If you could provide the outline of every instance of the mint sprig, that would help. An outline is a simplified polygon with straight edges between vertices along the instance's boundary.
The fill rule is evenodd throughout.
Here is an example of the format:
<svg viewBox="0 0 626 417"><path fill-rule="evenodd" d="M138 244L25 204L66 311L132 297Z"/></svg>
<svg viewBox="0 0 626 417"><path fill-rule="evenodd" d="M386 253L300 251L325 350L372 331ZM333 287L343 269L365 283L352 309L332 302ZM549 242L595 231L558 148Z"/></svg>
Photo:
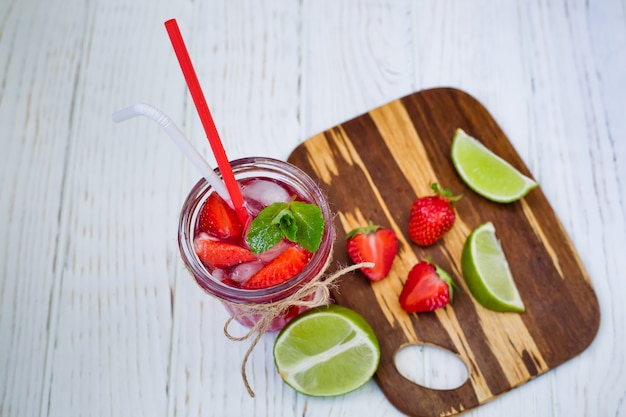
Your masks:
<svg viewBox="0 0 626 417"><path fill-rule="evenodd" d="M247 243L253 253L257 254L267 251L280 242L283 238L296 243L310 252L315 252L319 248L324 230L324 219L318 205L292 200L288 203L280 202L272 204L261 211L251 224L246 239Z"/></svg>

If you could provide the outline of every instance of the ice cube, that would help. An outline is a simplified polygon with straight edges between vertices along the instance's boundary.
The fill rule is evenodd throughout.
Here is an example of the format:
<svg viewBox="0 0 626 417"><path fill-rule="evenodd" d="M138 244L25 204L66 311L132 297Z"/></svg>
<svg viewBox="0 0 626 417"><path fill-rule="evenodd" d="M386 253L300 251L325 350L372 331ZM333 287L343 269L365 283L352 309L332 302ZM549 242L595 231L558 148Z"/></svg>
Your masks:
<svg viewBox="0 0 626 417"><path fill-rule="evenodd" d="M224 270L215 268L211 273L212 276L217 280L221 281L225 278L225 274Z"/></svg>
<svg viewBox="0 0 626 417"><path fill-rule="evenodd" d="M248 207L252 212L259 211L263 208L277 202L283 202L288 203L291 197L286 189L282 187L278 184L272 181L259 179L252 182L243 187L242 192L244 198L248 202Z"/></svg>
<svg viewBox="0 0 626 417"><path fill-rule="evenodd" d="M249 262L243 263L234 268L230 274L230 278L234 281L238 283L242 283L246 281L251 277L263 267L263 263L260 261Z"/></svg>

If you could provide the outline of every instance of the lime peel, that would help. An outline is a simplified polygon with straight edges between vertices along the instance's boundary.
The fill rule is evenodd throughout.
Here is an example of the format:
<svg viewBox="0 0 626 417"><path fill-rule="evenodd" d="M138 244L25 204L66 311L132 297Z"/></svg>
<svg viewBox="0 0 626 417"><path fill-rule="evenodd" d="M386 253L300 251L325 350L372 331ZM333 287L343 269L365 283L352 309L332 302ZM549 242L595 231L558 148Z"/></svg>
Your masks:
<svg viewBox="0 0 626 417"><path fill-rule="evenodd" d="M463 248L461 263L464 278L469 289L474 298L484 307L494 311L505 312L516 312L520 313L526 310L517 288L504 253L495 233L495 227L490 221L475 228L467 239Z"/></svg>
<svg viewBox="0 0 626 417"><path fill-rule="evenodd" d="M458 173L463 180L473 191L490 200L501 203L507 203L519 200L539 185L535 181L520 172L508 162L493 152L478 140L459 128L456 131L452 141L451 156L453 164Z"/></svg>

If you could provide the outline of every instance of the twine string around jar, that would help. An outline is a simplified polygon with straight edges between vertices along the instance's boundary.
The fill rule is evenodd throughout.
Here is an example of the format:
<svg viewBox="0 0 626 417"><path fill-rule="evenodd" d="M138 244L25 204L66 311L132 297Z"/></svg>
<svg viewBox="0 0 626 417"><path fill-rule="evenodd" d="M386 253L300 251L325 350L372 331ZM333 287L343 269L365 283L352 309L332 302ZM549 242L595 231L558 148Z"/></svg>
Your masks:
<svg viewBox="0 0 626 417"><path fill-rule="evenodd" d="M265 334L271 323L275 318L292 306L311 308L328 304L331 298L330 290L336 286L335 281L345 274L361 268L371 268L375 264L370 262L364 262L343 268L326 277L324 272L325 268L310 281L288 297L274 302L257 304L239 304L221 300L222 302L236 306L242 311L230 317L226 322L224 328L224 334L231 341L244 341L255 335L242 361L241 374L244 384L250 396L255 396L247 377L246 365L250 355L261 338ZM230 324L238 318L250 314L259 315L260 317L252 328L243 336L233 336L229 330Z"/></svg>

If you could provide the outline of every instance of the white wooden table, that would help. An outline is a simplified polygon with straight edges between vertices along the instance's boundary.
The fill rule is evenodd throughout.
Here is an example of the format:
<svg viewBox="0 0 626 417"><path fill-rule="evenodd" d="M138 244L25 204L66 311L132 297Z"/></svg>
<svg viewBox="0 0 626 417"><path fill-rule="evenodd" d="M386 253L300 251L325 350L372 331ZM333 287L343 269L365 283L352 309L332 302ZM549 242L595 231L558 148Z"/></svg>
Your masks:
<svg viewBox="0 0 626 417"><path fill-rule="evenodd" d="M166 112L213 164L206 139L162 22L177 18L230 159L256 154L284 159L308 137L389 101L426 88L445 86L460 88L480 100L495 117L540 184L578 249L601 304L601 326L592 346L571 361L467 414L471 416L626 416L626 282L624 262L626 243L626 116L626 0L499 1L405 0L266 0L262 1L68 0L0 0L0 416L400 416L372 381L357 392L338 398L318 399L297 395L275 373L271 352L274 335L265 335L251 357L248 370L257 398L250 398L242 385L238 367L248 345L228 341L221 333L226 314L221 305L200 291L180 261L176 238L178 216L182 200L199 175L155 124L143 118L115 125L109 117L114 110L141 100Z"/></svg>

